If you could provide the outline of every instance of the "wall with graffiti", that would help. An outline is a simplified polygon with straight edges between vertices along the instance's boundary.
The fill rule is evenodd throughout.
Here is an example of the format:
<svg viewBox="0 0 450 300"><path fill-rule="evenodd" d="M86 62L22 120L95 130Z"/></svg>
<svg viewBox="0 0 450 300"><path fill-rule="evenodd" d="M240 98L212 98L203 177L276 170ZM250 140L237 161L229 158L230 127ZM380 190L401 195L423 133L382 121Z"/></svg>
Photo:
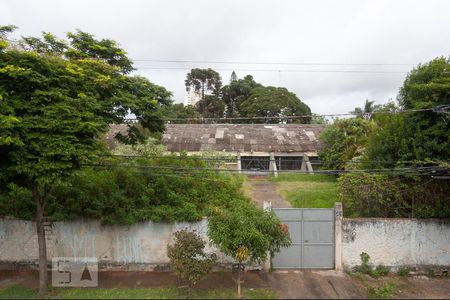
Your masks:
<svg viewBox="0 0 450 300"><path fill-rule="evenodd" d="M94 257L98 259L100 268L115 268L131 270L152 270L160 268L169 262L166 251L167 244L171 242L175 231L186 228L199 234L207 241L207 220L205 219L199 222L191 223L162 223L144 222L130 226L103 226L98 221L88 220L82 220L71 222L57 222L46 224L46 233L48 257L49 261L53 257ZM36 263L38 256L36 231L34 222L9 219L0 219L0 266L13 263L28 264ZM207 252L215 252L220 262L225 263L232 261L207 242Z"/></svg>

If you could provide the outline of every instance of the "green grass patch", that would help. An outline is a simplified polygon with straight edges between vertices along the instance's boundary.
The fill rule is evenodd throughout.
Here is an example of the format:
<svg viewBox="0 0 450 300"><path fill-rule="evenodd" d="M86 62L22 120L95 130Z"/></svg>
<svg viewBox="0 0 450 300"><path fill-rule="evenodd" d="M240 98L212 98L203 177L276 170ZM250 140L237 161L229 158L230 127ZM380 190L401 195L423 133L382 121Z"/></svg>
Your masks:
<svg viewBox="0 0 450 300"><path fill-rule="evenodd" d="M282 197L291 203L292 207L297 208L333 208L335 202L339 201L339 190L337 181L335 176L331 175L318 174L316 175L294 174L284 174L276 178L270 179L277 184L277 191Z"/></svg>
<svg viewBox="0 0 450 300"><path fill-rule="evenodd" d="M296 173L298 174L281 173L277 177L273 177L272 176L271 181L277 182L284 181L307 182L337 182L337 176L333 175L321 174L302 174Z"/></svg>
<svg viewBox="0 0 450 300"><path fill-rule="evenodd" d="M2 288L0 288L0 299L32 299L37 297L37 293L36 290L19 285L13 285L8 287Z"/></svg>
<svg viewBox="0 0 450 300"><path fill-rule="evenodd" d="M48 298L53 299L183 299L187 297L185 291L181 291L174 287L169 287L165 288L53 288L49 291ZM0 289L0 299L32 299L37 298L37 290L28 288L19 285L15 285L9 287ZM197 299L236 299L236 289L210 289L208 290L198 290L194 291L192 298ZM248 299L277 299L277 294L271 290L261 289L247 289L243 288L243 296Z"/></svg>

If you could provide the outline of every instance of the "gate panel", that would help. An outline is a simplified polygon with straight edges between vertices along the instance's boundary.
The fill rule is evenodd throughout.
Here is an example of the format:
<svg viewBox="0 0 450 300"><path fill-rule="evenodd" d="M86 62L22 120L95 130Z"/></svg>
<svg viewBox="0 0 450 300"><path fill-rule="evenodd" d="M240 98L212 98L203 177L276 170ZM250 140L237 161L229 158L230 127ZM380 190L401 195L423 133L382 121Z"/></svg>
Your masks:
<svg viewBox="0 0 450 300"><path fill-rule="evenodd" d="M288 225L289 231L292 241L292 246L286 248L282 248L280 252L276 254L272 261L274 268L334 268L334 209L294 209L290 208L284 209L272 209L284 224Z"/></svg>

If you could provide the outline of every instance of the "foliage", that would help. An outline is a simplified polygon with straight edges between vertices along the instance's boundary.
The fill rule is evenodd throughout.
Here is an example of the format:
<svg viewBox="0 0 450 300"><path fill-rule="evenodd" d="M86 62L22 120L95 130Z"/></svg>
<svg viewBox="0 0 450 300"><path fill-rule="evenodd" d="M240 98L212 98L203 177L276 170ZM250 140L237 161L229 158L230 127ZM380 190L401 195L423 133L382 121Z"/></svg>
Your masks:
<svg viewBox="0 0 450 300"><path fill-rule="evenodd" d="M87 166L69 176L65 182L56 185L49 197L46 214L50 220L55 221L72 220L80 216L98 219L107 224L132 224L142 221L151 220L156 222L197 221L210 214L214 207L225 207L235 202L247 202L241 191L242 178L238 176L210 171L201 171L185 176L184 168L206 168L208 163L198 158L180 159L176 156L169 156L162 158L151 158L141 157L131 158L123 162L123 158L106 158L91 167ZM3 214L25 219L33 218L33 204L31 200L31 194L25 189L10 185L5 193L0 194L0 210ZM13 197L18 200L12 202Z"/></svg>
<svg viewBox="0 0 450 300"><path fill-rule="evenodd" d="M47 258L44 222L49 206L49 199L54 188L73 175L74 170L93 160L100 154L105 152L105 145L101 138L108 129L110 124L121 123L129 113L135 114L139 122L129 124L128 136L121 136L123 141L134 143L143 139L138 125L153 131L163 131L164 125L159 115L158 108L168 102L171 94L161 87L156 86L143 77L126 75L133 69L125 51L112 40L97 40L90 34L79 31L68 35L68 42L59 39L48 33L44 33L43 38L23 38L20 43L21 47L10 47L2 42L0 49L0 168L0 183L1 205L21 215L30 216L30 211L18 212L14 207L22 206L34 208L39 249L40 282L39 287L41 296L47 292L47 273L46 266ZM16 203L25 199L9 197L17 190L23 195L28 191L30 201ZM1 42L5 38L6 33L15 29L2 27ZM53 198L53 204L59 205L62 210L75 204L70 204L64 207ZM2 210L2 214L9 212Z"/></svg>
<svg viewBox="0 0 450 300"><path fill-rule="evenodd" d="M370 274L373 278L377 278L388 275L390 271L390 268L381 264L376 267L376 268L372 270Z"/></svg>
<svg viewBox="0 0 450 300"><path fill-rule="evenodd" d="M312 114L311 121L310 123L312 124L327 125L329 124L329 121L323 116L315 114Z"/></svg>
<svg viewBox="0 0 450 300"><path fill-rule="evenodd" d="M393 283L386 283L378 287L366 284L366 287L368 291L368 298L371 299L388 299L392 298L394 291L395 293L396 285Z"/></svg>
<svg viewBox="0 0 450 300"><path fill-rule="evenodd" d="M200 113L203 118L222 118L224 114L225 106L225 105L222 99L214 95L205 95L202 100L198 101L196 104L197 111Z"/></svg>
<svg viewBox="0 0 450 300"><path fill-rule="evenodd" d="M398 272L397 270L398 275L402 277L406 277L408 276L410 272L410 268L405 266L401 266L400 268L399 266Z"/></svg>
<svg viewBox="0 0 450 300"><path fill-rule="evenodd" d="M213 212L209 219L209 227L208 234L213 244L218 247L220 251L232 257L236 257L238 251L244 247L248 248L248 256L250 261L260 263L266 259L268 250L272 255L279 251L281 247L286 247L290 245L291 241L288 235L282 229L280 225L280 221L272 211L261 210L249 201L241 201L239 202L234 202L224 209L218 208Z"/></svg>
<svg viewBox="0 0 450 300"><path fill-rule="evenodd" d="M185 82L186 90L189 91L193 90L197 93L201 95L201 99L203 100L205 96L212 94L217 96L220 94L220 90L222 85L221 78L219 73L210 68L206 69L202 69L194 68L187 74Z"/></svg>
<svg viewBox="0 0 450 300"><path fill-rule="evenodd" d="M356 271L361 274L365 274L369 275L374 278L378 278L382 276L386 276L389 272L390 268L380 264L374 269L369 265L370 257L368 253L362 252L360 255L361 261L361 265L356 267Z"/></svg>
<svg viewBox="0 0 450 300"><path fill-rule="evenodd" d="M375 118L376 123L372 134L368 137L363 157L364 163L361 167L370 168L390 168L402 165L401 160L410 160L414 157L410 155L402 156L401 153L411 153L409 145L408 139L405 139L406 127L404 116L399 114L393 115L388 114L386 115L377 115Z"/></svg>
<svg viewBox="0 0 450 300"><path fill-rule="evenodd" d="M321 134L320 138L323 148L318 155L323 163L323 168L332 170L339 169L346 169L347 162L354 158L363 154L365 145L368 137L373 130L373 122L361 118L339 119L332 124L327 126Z"/></svg>
<svg viewBox="0 0 450 300"><path fill-rule="evenodd" d="M258 87L262 87L262 85L256 82L251 75L247 75L242 79L230 80L230 83L222 88L222 98L226 106L226 117L237 117L241 115L239 111L239 107L241 103L247 99L250 95L252 90Z"/></svg>
<svg viewBox="0 0 450 300"><path fill-rule="evenodd" d="M291 119L290 116L310 115L311 111L309 107L300 100L294 93L290 92L285 88L269 87L257 87L252 89L248 98L240 103L238 107L241 116L246 117L274 117L277 119L270 119L252 120L253 123L278 123L282 122L291 123L310 123L310 117Z"/></svg>
<svg viewBox="0 0 450 300"><path fill-rule="evenodd" d="M191 120L193 121L185 120L172 120L175 119L194 119L201 118L201 114L197 111L196 107L191 105L185 105L181 103L175 103L177 104L173 104L165 106L161 108L161 114L165 117L163 118L171 120L170 123L190 123L195 121Z"/></svg>
<svg viewBox="0 0 450 300"><path fill-rule="evenodd" d="M174 245L168 245L167 250L168 256L176 275L188 283L188 295L191 296L192 290L195 285L211 271L212 267L216 260L215 255L209 255L204 252L205 243L198 234L184 230L175 232L174 236L175 240Z"/></svg>
<svg viewBox="0 0 450 300"><path fill-rule="evenodd" d="M450 208L448 204L450 200L449 181L432 179L421 176L394 175L358 173L342 175L339 179L342 200L345 214L350 217L401 217L424 218L446 218L450 217Z"/></svg>
<svg viewBox="0 0 450 300"><path fill-rule="evenodd" d="M371 268L369 264L370 257L367 253L363 252L360 255L361 261L361 265L357 267L357 271L360 273L365 274L370 274L372 269Z"/></svg>
<svg viewBox="0 0 450 300"><path fill-rule="evenodd" d="M161 156L166 149L164 145L160 144L156 138L150 137L143 143L136 144L134 145L120 144L112 151L114 155L137 156L144 156L148 157L157 156Z"/></svg>
<svg viewBox="0 0 450 300"><path fill-rule="evenodd" d="M431 160L435 161L440 160L446 161L450 153L450 128L448 124L448 115L431 111L411 112L393 116L378 114L375 119L378 125L376 132L369 140L367 150L367 159L378 161L388 160L401 161L409 161L413 160L422 161ZM406 78L397 98L399 105L401 109L425 109L434 108L440 105L447 105L450 97L450 76L448 72L450 68L450 59L441 57L419 66L411 71ZM371 166L380 165L378 163Z"/></svg>
<svg viewBox="0 0 450 300"><path fill-rule="evenodd" d="M367 98L364 105L364 108L358 107L357 107L352 111L350 113L355 115L357 118L372 119L372 114L378 110L381 106L382 105L374 105L375 101L369 101Z"/></svg>

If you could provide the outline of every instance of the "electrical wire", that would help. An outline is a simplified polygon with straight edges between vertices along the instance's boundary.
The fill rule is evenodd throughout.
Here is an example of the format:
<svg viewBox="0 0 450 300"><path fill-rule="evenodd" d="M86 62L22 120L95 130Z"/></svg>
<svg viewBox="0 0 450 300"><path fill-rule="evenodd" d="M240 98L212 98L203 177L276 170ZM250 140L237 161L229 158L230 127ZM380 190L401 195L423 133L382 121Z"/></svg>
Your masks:
<svg viewBox="0 0 450 300"><path fill-rule="evenodd" d="M242 172L242 170L232 169L208 168L169 166L141 165L133 165L129 164L125 165L109 164L82 164L82 166L92 167L107 168L128 168L154 170L190 171L193 174L199 171L224 172ZM436 170L436 166L432 167L425 167L386 169L366 169L344 170L317 170L313 173L335 174L356 173L400 173L409 174L413 173L424 174L419 171L432 171ZM280 170L276 171L272 170L244 170L246 171L260 173L279 173L302 174L312 174L308 171L296 170Z"/></svg>
<svg viewBox="0 0 450 300"><path fill-rule="evenodd" d="M366 70L317 70L307 69L303 70L299 69L252 69L230 68L214 68L215 71L231 71L254 72L271 72L294 73L346 73L369 74L407 74L409 71L388 71ZM190 70L193 68L181 67L135 67L136 69L141 70L145 69L154 70Z"/></svg>
<svg viewBox="0 0 450 300"><path fill-rule="evenodd" d="M272 120L277 119L282 120L299 119L317 117L331 117L354 116L358 115L354 113L337 113L335 114L309 114L293 116L267 117L224 117L202 118L157 118L155 117L145 118L145 120L149 120L174 121L216 121L239 120ZM393 111L377 111L370 114L374 115L389 115L403 113L405 113L435 111L437 108L428 108L424 109L412 109ZM244 124L247 125L263 125L268 126L285 125L283 124L276 124L267 123L263 124ZM142 118L125 118L124 121L136 121L143 120ZM302 124L313 126L319 124Z"/></svg>
<svg viewBox="0 0 450 300"><path fill-rule="evenodd" d="M169 63L180 63L219 64L232 64L255 65L291 65L324 66L413 66L416 64L408 63L410 64L402 63L334 63L312 62L262 62L240 61L231 61L209 60L175 60L153 59L132 59L133 61L140 62L146 62Z"/></svg>
<svg viewBox="0 0 450 300"><path fill-rule="evenodd" d="M239 158L233 154L228 157L213 157L191 156L166 155L160 156L131 155L117 154L103 154L99 156L106 157L116 157L131 158L164 159L187 160L210 161L228 161L235 162ZM399 164L409 163L412 164L431 164L446 163L450 164L450 161L420 161L416 160L390 161L386 160L382 161L374 160L333 160L332 163L370 163ZM310 161L311 164L316 165L322 165L325 163L322 161ZM285 162L303 162L303 159L289 159ZM241 161L251 160L254 158L258 158L258 156L254 156L251 158L242 158L248 156L241 156ZM279 158L285 158L286 156L274 156L276 161L278 157ZM302 155L296 156L288 156L286 157L301 157ZM260 156L266 158L269 156Z"/></svg>

